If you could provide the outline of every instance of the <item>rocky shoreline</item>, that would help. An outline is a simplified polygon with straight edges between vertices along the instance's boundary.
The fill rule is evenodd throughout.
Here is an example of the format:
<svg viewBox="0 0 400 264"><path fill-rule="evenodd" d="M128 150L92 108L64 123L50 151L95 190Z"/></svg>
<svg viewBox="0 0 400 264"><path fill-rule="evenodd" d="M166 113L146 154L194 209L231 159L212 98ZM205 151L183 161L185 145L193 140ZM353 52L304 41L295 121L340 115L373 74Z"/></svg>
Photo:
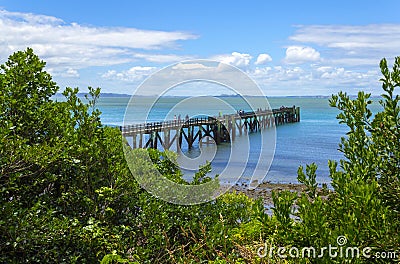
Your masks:
<svg viewBox="0 0 400 264"><path fill-rule="evenodd" d="M300 193L306 189L305 185L301 184L295 184L289 183L289 184L265 182L260 184L255 188L251 188L246 184L237 184L232 187L231 190L232 191L240 192L245 194L251 198L256 199L261 197L267 207L273 206L272 195L272 191L279 191L288 190L294 192Z"/></svg>

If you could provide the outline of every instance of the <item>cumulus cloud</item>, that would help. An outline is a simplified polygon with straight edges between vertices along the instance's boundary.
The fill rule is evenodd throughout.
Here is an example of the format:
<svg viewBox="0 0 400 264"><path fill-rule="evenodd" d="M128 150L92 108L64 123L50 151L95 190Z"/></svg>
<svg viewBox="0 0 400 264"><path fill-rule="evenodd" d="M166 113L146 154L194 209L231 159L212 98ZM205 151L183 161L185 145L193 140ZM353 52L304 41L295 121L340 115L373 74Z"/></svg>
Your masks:
<svg viewBox="0 0 400 264"><path fill-rule="evenodd" d="M282 66L264 67L257 67L252 71L248 72L252 78L257 81L258 84L265 89L267 95L325 95L335 93L339 90L345 91L351 94L356 94L360 90L371 92L378 90L380 86L378 81L380 75L377 70L366 70L368 71L353 70L343 67L337 67L330 65L322 65L324 66L313 65L305 67L304 65L299 66L287 64Z"/></svg>
<svg viewBox="0 0 400 264"><path fill-rule="evenodd" d="M64 77L71 77L78 78L79 76L79 74L77 70L70 68L68 69L64 72L60 74Z"/></svg>
<svg viewBox="0 0 400 264"><path fill-rule="evenodd" d="M42 58L47 61L50 66L66 72L70 69L76 70L92 66L104 66L125 63L140 59L159 62L173 61L178 60L179 56L169 55L145 54L139 50L153 50L173 48L177 46L179 41L197 38L194 34L178 31L174 32L150 30L122 27L105 27L85 26L74 23L69 24L56 17L33 14L29 13L11 12L4 10L0 10L0 60L5 60L8 55L18 50L22 50L29 46Z"/></svg>
<svg viewBox="0 0 400 264"><path fill-rule="evenodd" d="M316 68L314 74L315 79L318 79L323 82L328 83L353 83L354 86L360 86L360 83L364 83L367 81L375 83L379 79L379 75L378 71L374 70L367 71L363 72L358 72L343 68L343 67L322 66Z"/></svg>
<svg viewBox="0 0 400 264"><path fill-rule="evenodd" d="M255 64L258 65L262 65L272 61L272 57L268 54L259 54L256 60Z"/></svg>
<svg viewBox="0 0 400 264"><path fill-rule="evenodd" d="M320 60L320 53L313 48L309 47L297 46L289 46L286 50L286 56L284 60L286 63L293 64L298 64L306 62L314 62Z"/></svg>
<svg viewBox="0 0 400 264"><path fill-rule="evenodd" d="M213 57L212 59L218 61L235 66L241 68L243 68L249 66L252 56L249 54L242 53L236 52L232 52L231 54L219 55Z"/></svg>
<svg viewBox="0 0 400 264"><path fill-rule="evenodd" d="M102 75L101 77L107 80L115 80L127 82L134 82L141 81L145 78L151 74L156 71L157 67L141 66L135 66L128 69L130 70L122 71L110 70L103 74Z"/></svg>
<svg viewBox="0 0 400 264"><path fill-rule="evenodd" d="M47 67L46 70L48 72L53 76L59 76L65 78L79 78L80 76L79 71L75 69L71 68L58 68Z"/></svg>

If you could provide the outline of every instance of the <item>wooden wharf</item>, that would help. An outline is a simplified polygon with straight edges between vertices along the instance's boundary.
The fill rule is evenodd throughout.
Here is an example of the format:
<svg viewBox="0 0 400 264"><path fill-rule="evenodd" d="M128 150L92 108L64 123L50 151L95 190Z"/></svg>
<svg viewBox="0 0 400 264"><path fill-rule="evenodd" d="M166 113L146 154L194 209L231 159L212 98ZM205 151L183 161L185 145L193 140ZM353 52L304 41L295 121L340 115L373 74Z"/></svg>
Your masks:
<svg viewBox="0 0 400 264"><path fill-rule="evenodd" d="M264 110L260 109L254 112L241 112L214 117L198 117L186 119L175 120L171 120L160 122L154 122L121 126L120 129L124 137L131 140L132 143L131 148L152 148L157 149L162 147L165 150L169 149L176 143L176 151L180 151L184 140L189 150L193 148L193 144L197 141L202 144L205 138L209 144L210 138L217 144L224 142L233 142L237 136L253 132L257 132L263 129L271 127L300 121L300 107L281 107L280 109Z"/></svg>

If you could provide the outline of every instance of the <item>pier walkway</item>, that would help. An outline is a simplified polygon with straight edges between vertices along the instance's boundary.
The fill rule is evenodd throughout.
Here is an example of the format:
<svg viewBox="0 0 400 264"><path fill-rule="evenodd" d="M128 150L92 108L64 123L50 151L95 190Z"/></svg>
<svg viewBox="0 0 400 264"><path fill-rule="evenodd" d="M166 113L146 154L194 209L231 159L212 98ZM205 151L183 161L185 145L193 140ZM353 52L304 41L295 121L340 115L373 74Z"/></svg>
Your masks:
<svg viewBox="0 0 400 264"><path fill-rule="evenodd" d="M217 144L234 141L237 136L251 132L256 132L273 126L296 122L300 122L300 107L292 107L281 107L280 109L264 110L259 110L255 112L243 112L215 117L199 117L186 119L147 123L121 126L120 129L124 137L131 140L132 143L131 148L156 148L169 149L176 143L176 150L180 150L182 146L183 141L185 141L187 148L191 149L197 140L199 144L208 143L212 140Z"/></svg>

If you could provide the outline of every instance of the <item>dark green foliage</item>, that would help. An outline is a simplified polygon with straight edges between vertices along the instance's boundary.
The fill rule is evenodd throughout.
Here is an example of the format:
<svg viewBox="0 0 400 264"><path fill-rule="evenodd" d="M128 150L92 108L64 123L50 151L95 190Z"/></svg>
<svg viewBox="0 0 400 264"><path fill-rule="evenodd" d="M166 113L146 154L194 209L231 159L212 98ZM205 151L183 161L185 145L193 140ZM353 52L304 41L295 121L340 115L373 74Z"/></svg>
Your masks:
<svg viewBox="0 0 400 264"><path fill-rule="evenodd" d="M13 136L19 136L26 140L25 144L32 144L46 140L46 130L49 124L46 120L41 119L40 112L46 111L51 97L58 89L50 74L44 71L45 63L34 54L32 49L28 48L25 52L20 51L10 56L8 61L4 64L0 66L1 77L0 78L0 113L2 125L4 124L13 131Z"/></svg>
<svg viewBox="0 0 400 264"><path fill-rule="evenodd" d="M400 96L397 89L397 95L395 89L400 86L400 57L397 57L391 73L388 69L386 60L382 60L380 65L382 70L383 76L381 80L383 83L382 87L386 93L382 95L383 99L380 103L385 108L382 112L377 114L373 121L371 129L371 136L377 151L377 157L380 164L378 174L380 176L379 181L382 188L382 196L389 206L400 215L400 127Z"/></svg>
<svg viewBox="0 0 400 264"><path fill-rule="evenodd" d="M293 204L297 197L297 194L289 191L283 191L276 193L277 192L272 192L272 197L274 205L273 211L275 216L277 220L280 224L280 227L284 229L284 231L288 231L288 230L291 226L293 222L292 218L291 220L291 216L293 213Z"/></svg>
<svg viewBox="0 0 400 264"><path fill-rule="evenodd" d="M45 64L29 49L11 55L8 62L1 66L0 81L0 173L0 262L93 263L101 260L105 263L121 263L125 262L156 263L214 260L220 257L224 259L239 256L227 231L253 219L252 201L245 196L227 195L213 202L192 206L181 206L168 203L156 198L141 188L129 169L124 155L121 135L119 129L102 126L96 104L101 90L90 88L85 104L78 96L78 89L67 88L63 93L65 99L62 103L51 100L58 88L44 69ZM213 181L206 175L211 168L209 163L199 169L192 183L185 182L179 169L173 162L173 154L150 150L133 150L136 173L147 173L157 170L166 178L185 185L203 183ZM150 155L152 162L148 164L143 157Z"/></svg>
<svg viewBox="0 0 400 264"><path fill-rule="evenodd" d="M311 199L315 198L317 194L317 186L316 175L317 165L314 163L311 164L306 166L306 174L304 174L303 168L301 165L298 169L298 181L306 186L306 190L308 194Z"/></svg>
<svg viewBox="0 0 400 264"><path fill-rule="evenodd" d="M276 256L261 258L256 253L261 244L279 247L324 247L337 244L337 236L346 236L348 246L373 247L373 252L398 250L400 243L399 233L400 175L400 116L399 97L395 90L399 86L400 58L396 58L393 70L389 72L385 59L381 63L383 90L382 101L383 111L374 115L367 107L371 104L370 95L360 92L355 100L343 93L333 96L329 103L341 110L338 119L350 128L339 147L345 158L339 162L329 161L332 190L324 194L317 191L316 165L312 164L298 169L298 180L306 186L306 192L299 194L287 191L273 194L273 215L268 215L261 200L253 200L242 194L228 193L211 202L188 206L172 204L153 196L140 186L152 183L154 172L162 173L163 179L187 186L211 184L204 191L205 198L210 197L219 180L207 176L211 168L209 162L200 168L192 182L186 182L175 162L173 153L150 150L126 150L119 129L102 126L96 104L101 90L90 88L85 102L78 97L78 89L67 88L63 93L65 100L57 103L51 99L58 88L44 68L45 64L30 50L14 53L5 64L0 66L0 211L0 263L17 263L145 263L282 263L286 261L296 263L369 263L372 259L312 258L283 260ZM134 175L145 175L144 180L139 184ZM128 164L123 151L134 158ZM188 193L177 194L172 195L187 197Z"/></svg>
<svg viewBox="0 0 400 264"><path fill-rule="evenodd" d="M400 96L396 94L395 90L400 84L400 56L395 61L392 71L389 71L385 58L381 62L382 80L384 93L380 102L384 110L374 115L368 107L372 102L369 95L359 91L357 99L352 99L345 93L341 92L337 95L333 95L330 101L330 105L342 111L337 117L340 123L348 125L349 131L341 140L338 148L344 155L345 159L340 160L340 170L336 161L328 161L333 190L324 196L317 192L316 175L316 164L307 165L305 174L301 165L298 171L298 180L306 186L306 192L294 202L295 198L291 199L288 192L273 196L275 205L273 218L261 217L263 225L270 229L274 218L292 234L291 236L279 235L278 239L271 230L266 238L269 242L274 237L275 244L287 247L294 245L299 248L312 246L316 248L326 247L330 245L338 245L336 239L343 235L347 240L345 246L363 248L372 247L371 256L376 252L397 252L397 258L382 260L383 262L394 261L399 258L400 232L399 212L400 196L399 182L400 178L400 108L399 104ZM333 259L326 253L324 257L308 259L316 263L341 263L348 261L355 263L367 263L380 260L374 259L337 257ZM299 220L296 224L289 225L288 210L291 205L290 200L297 206L297 216Z"/></svg>

